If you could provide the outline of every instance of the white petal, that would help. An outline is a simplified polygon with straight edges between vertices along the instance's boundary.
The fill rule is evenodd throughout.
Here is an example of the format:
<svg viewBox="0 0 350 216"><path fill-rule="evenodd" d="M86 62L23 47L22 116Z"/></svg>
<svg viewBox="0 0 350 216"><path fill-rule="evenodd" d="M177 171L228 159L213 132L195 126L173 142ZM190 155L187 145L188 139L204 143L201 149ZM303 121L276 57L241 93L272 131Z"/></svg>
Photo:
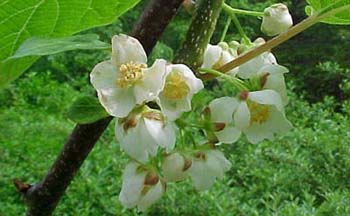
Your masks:
<svg viewBox="0 0 350 216"><path fill-rule="evenodd" d="M117 68L110 62L112 61L103 61L95 66L90 74L90 81L96 90L108 89L115 88L116 84L117 76L119 72Z"/></svg>
<svg viewBox="0 0 350 216"><path fill-rule="evenodd" d="M231 167L231 162L227 160L222 152L217 150L207 150L205 154L206 154L206 158L207 160L206 162L211 173L217 177L217 178L222 179L224 176L224 172L228 171Z"/></svg>
<svg viewBox="0 0 350 216"><path fill-rule="evenodd" d="M106 90L98 90L97 92L99 100L102 105L109 114L116 117L123 117L127 116L132 109L133 109L136 104L136 102L133 93L131 89L126 89L114 88L116 89Z"/></svg>
<svg viewBox="0 0 350 216"><path fill-rule="evenodd" d="M256 74L264 64L265 62L264 57L265 56L261 55L239 66L239 70L237 74L240 77L244 79L247 79L254 74Z"/></svg>
<svg viewBox="0 0 350 216"><path fill-rule="evenodd" d="M196 159L198 158L193 159L192 165L189 170L190 175L192 179L193 183L197 190L205 190L210 188L217 178L221 178L224 176L224 172L230 169L231 164L224 156L221 151L213 150L208 150L203 152L206 156L206 160L200 159Z"/></svg>
<svg viewBox="0 0 350 216"><path fill-rule="evenodd" d="M280 94L282 100L284 105L285 105L288 103L288 99L286 86L285 81L283 74L282 74L274 73L276 74L272 74L268 75L266 82L263 88L266 89L270 89L275 91Z"/></svg>
<svg viewBox="0 0 350 216"><path fill-rule="evenodd" d="M239 104L237 99L236 98L228 97L222 97L220 98L214 99L209 105L211 116L211 120L212 122L216 122L229 123L233 121L233 113L237 108Z"/></svg>
<svg viewBox="0 0 350 216"><path fill-rule="evenodd" d="M259 142L260 142L265 139L269 139L272 140L273 138L273 132L271 129L271 128L266 127L266 124L259 124L255 123L252 125L244 131L245 136L246 134L247 140L251 143L255 144Z"/></svg>
<svg viewBox="0 0 350 216"><path fill-rule="evenodd" d="M283 105L281 97L276 91L267 89L265 90L258 91L252 92L250 92L248 96L248 99L253 101L259 104L272 105L273 105L281 112L283 112Z"/></svg>
<svg viewBox="0 0 350 216"><path fill-rule="evenodd" d="M247 137L248 141L254 144L260 142L265 139L273 140L274 139L274 135L278 133L284 133L291 129L292 127L291 123L285 118L285 115L272 106L270 106L269 111L269 116L268 120L264 123L260 124L259 123L255 123L245 130L244 132Z"/></svg>
<svg viewBox="0 0 350 216"><path fill-rule="evenodd" d="M191 104L189 100L187 98L183 99L176 100L165 98L167 97L162 96L162 94L161 92L158 99L157 97L157 102L163 112L168 118L168 119L172 121L175 120L180 117L183 112L190 111L191 109Z"/></svg>
<svg viewBox="0 0 350 216"><path fill-rule="evenodd" d="M140 63L144 64L147 63L147 56L140 42L136 39L132 37L122 34L118 35L113 36L112 41L112 62L118 67L122 64L128 63L129 62Z"/></svg>
<svg viewBox="0 0 350 216"><path fill-rule="evenodd" d="M205 51L203 61L202 67L205 68L212 68L213 65L217 63L220 59L221 58L222 48L216 45L215 46L213 45L208 44L208 45Z"/></svg>
<svg viewBox="0 0 350 216"><path fill-rule="evenodd" d="M275 56L270 52L266 52L261 55L264 55L264 63L267 64L273 64L277 65L277 60Z"/></svg>
<svg viewBox="0 0 350 216"><path fill-rule="evenodd" d="M144 74L143 80L136 84L135 83L134 92L137 104L142 104L142 103L154 100L157 97L164 86L166 69L166 61L162 59L157 59L154 63L152 67L143 70Z"/></svg>
<svg viewBox="0 0 350 216"><path fill-rule="evenodd" d="M198 159L193 159L192 165L189 170L189 173L191 177L193 183L196 189L200 191L209 189L215 181L216 177L217 176L212 175L212 173L208 172L208 167L204 160Z"/></svg>
<svg viewBox="0 0 350 216"><path fill-rule="evenodd" d="M140 199L142 190L144 185L144 181L146 174L143 172L137 172L137 167L138 169L139 164L134 162L129 162L125 168L123 173L123 177L122 187L121 191L119 195L119 199L123 206L127 208L131 208L135 207L139 200Z"/></svg>
<svg viewBox="0 0 350 216"><path fill-rule="evenodd" d="M178 153L174 153L165 157L163 162L162 165L163 174L165 179L165 181L170 182L180 181L187 177L187 172L183 170L185 165L185 161L184 157L180 154Z"/></svg>
<svg viewBox="0 0 350 216"><path fill-rule="evenodd" d="M146 126L145 119L141 119L140 122L140 135L138 138L137 136L138 142L142 141L142 145L147 151L150 156L154 156L157 154L158 144L157 146L157 141L150 133L147 127Z"/></svg>
<svg viewBox="0 0 350 216"><path fill-rule="evenodd" d="M142 163L147 163L149 156L153 156L156 155L158 146L154 139L149 133L142 118L140 119L135 127L131 128L124 132L123 126L118 123L116 124L116 128L115 130L117 139L119 142L122 149L132 158Z"/></svg>
<svg viewBox="0 0 350 216"><path fill-rule="evenodd" d="M280 65L274 64L265 64L259 71L259 73L263 73L276 74L282 74L287 73L290 71L285 67Z"/></svg>
<svg viewBox="0 0 350 216"><path fill-rule="evenodd" d="M230 144L236 142L239 138L241 134L241 131L238 129L234 127L227 127L227 125L224 129L218 132L215 132L215 134L219 141L223 143L227 143Z"/></svg>
<svg viewBox="0 0 350 216"><path fill-rule="evenodd" d="M271 128L275 133L284 133L288 131L293 128L293 127L289 120L287 119L286 118L284 113L282 113L275 108L271 106L271 110L269 114L269 121L266 123L267 127Z"/></svg>
<svg viewBox="0 0 350 216"><path fill-rule="evenodd" d="M246 102L244 101L242 101L239 105L236 112L235 111L234 117L235 127L240 128L238 129L243 129L248 127L250 123L250 112Z"/></svg>
<svg viewBox="0 0 350 216"><path fill-rule="evenodd" d="M164 188L160 180L156 185L151 187L147 193L143 196L142 196L137 205L139 211L144 211L148 208L158 200L160 199L164 192Z"/></svg>
<svg viewBox="0 0 350 216"><path fill-rule="evenodd" d="M132 158L142 163L143 163L147 162L148 158L148 153L144 146L143 145L143 140L141 143L138 137L140 134L139 123L133 128L129 128L126 133L123 128L123 126L118 123L116 125L115 134L116 132L116 137L120 145L121 149L122 149Z"/></svg>
<svg viewBox="0 0 350 216"><path fill-rule="evenodd" d="M149 118L144 118L145 126L147 129L149 133L157 143L158 145L163 147L167 149L167 151L169 151L173 149L176 141L176 138L175 129L173 124L169 122L168 123L164 125L164 123L158 120L148 119Z"/></svg>

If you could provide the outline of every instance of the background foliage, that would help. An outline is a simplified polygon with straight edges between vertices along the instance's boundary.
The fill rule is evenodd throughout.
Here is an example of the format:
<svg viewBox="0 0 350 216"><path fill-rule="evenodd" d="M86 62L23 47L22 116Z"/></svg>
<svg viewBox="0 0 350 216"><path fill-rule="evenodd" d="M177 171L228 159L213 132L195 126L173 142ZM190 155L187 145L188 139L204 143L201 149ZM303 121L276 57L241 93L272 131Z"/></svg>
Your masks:
<svg viewBox="0 0 350 216"><path fill-rule="evenodd" d="M224 180L217 182L211 190L201 193L196 193L188 181L168 187L168 191L161 201L154 205L146 215L321 215L350 215L350 161L349 157L350 149L350 80L349 44L350 36L349 27L319 24L283 45L274 51L280 64L289 66L290 72L286 78L289 87L290 103L287 107L287 114L295 126L294 130L272 142L268 141L255 145L249 144L244 139L232 145L224 146L226 155L234 165ZM68 108L74 99L82 95L94 95L93 90L88 81L88 74L96 63L109 57L108 51L72 51L42 58L16 81L0 92L0 215L22 215L24 210L20 197L12 185L11 180L19 178L27 182L37 182L45 174L74 125L66 117ZM114 127L112 123L86 161L56 211L56 215L138 215L135 210L123 210L117 199L121 184L121 173L126 161L126 156L120 151L113 134ZM168 28L152 54L150 61L160 56L171 59L184 36L189 24L190 15L186 11L181 11ZM97 28L84 32L98 34L103 41L108 42L112 35L123 32L129 32L144 7L144 1L140 5L109 26ZM215 81L210 85L214 91L205 91L195 97L195 106L207 103L214 96L233 94L229 85L218 86ZM251 38L263 36L259 31L260 20L238 16ZM234 0L232 6L261 10L275 1ZM304 18L304 1L292 0L287 2L296 22ZM222 16L212 42L218 42L226 17ZM231 28L226 40L238 39L235 29Z"/></svg>

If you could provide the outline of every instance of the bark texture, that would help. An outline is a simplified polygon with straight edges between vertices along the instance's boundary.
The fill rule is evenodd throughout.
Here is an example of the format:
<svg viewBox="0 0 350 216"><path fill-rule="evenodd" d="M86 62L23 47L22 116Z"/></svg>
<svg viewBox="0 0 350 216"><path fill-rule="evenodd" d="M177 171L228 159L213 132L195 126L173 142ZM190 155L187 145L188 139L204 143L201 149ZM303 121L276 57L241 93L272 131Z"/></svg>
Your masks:
<svg viewBox="0 0 350 216"><path fill-rule="evenodd" d="M34 185L29 185L19 181L14 182L17 189L22 195L28 208L27 209L26 216L48 216L52 214L62 196L77 172L101 135L113 118L109 117L90 124L77 124L56 159L54 163L42 181ZM147 53L149 54L169 22L176 13L183 0L151 0L142 15L139 21L135 26L131 35L139 40L143 45Z"/></svg>

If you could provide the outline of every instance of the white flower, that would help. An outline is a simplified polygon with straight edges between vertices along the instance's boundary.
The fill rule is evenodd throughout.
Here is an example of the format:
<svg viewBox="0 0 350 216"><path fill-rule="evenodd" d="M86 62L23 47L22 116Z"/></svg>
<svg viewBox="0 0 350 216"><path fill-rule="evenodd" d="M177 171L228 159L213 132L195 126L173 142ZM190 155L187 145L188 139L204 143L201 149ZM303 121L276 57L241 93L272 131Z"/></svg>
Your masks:
<svg viewBox="0 0 350 216"><path fill-rule="evenodd" d="M155 156L157 154L157 150L159 146L165 148L169 151L174 148L176 137L175 131L176 129L174 123L167 121L162 113L157 110L147 109L140 112L131 112L129 116L125 118L121 119L117 122L115 131L117 139L119 142L122 149L132 158L142 163L148 162L149 157Z"/></svg>
<svg viewBox="0 0 350 216"><path fill-rule="evenodd" d="M125 168L123 174L122 181L122 187L121 191L119 195L119 200L125 208L134 208L136 205L139 211L144 211L154 203L160 199L165 190L164 186L155 172L149 171L144 168L139 164L135 162L129 162Z"/></svg>
<svg viewBox="0 0 350 216"><path fill-rule="evenodd" d="M164 88L160 93L157 102L166 116L171 120L175 120L184 112L191 110L191 102L193 95L205 87L200 79L196 78L192 71L186 65L180 64L174 64L167 67L166 81L165 82Z"/></svg>
<svg viewBox="0 0 350 216"><path fill-rule="evenodd" d="M147 68L147 56L142 46L138 40L129 36L121 34L113 37L112 40L112 56L111 60L101 62L95 66L90 75L90 79L92 84L97 91L100 102L109 114L116 117L125 117L137 104L141 104L155 99L163 87L166 70L166 60L156 60L152 67Z"/></svg>
<svg viewBox="0 0 350 216"><path fill-rule="evenodd" d="M293 21L288 9L287 6L281 3L277 3L279 4L274 4L264 10L264 14L262 23L261 27L261 31L267 35L272 36L280 34L286 31L293 25Z"/></svg>
<svg viewBox="0 0 350 216"><path fill-rule="evenodd" d="M277 64L277 60L273 54L269 52L266 52L240 66L238 71L237 76L243 79L250 79L250 83L254 84L253 89L254 91L265 89L270 89L274 90L279 93L282 99L284 104L287 104L288 102L287 92L285 83L284 74L289 71L287 68ZM247 49L250 49L265 43L265 39L259 38L254 41L254 45Z"/></svg>
<svg viewBox="0 0 350 216"><path fill-rule="evenodd" d="M266 89L270 89L275 91L280 94L282 100L284 105L288 104L288 99L286 86L284 76L284 74L290 72L287 68L280 65L266 65L264 66L258 70L256 75L258 79L258 81L260 85L258 89L256 90Z"/></svg>
<svg viewBox="0 0 350 216"><path fill-rule="evenodd" d="M190 175L194 185L197 190L206 190L210 188L214 183L217 178L221 179L225 176L223 174L231 168L231 163L225 157L223 153L217 150L213 150L209 149L210 150L204 150L197 153L193 159L191 167L189 169L189 175Z"/></svg>
<svg viewBox="0 0 350 216"><path fill-rule="evenodd" d="M218 69L225 64L233 60L238 57L237 50L238 49L234 49L230 48L228 44L224 42L222 42L217 45L213 45L209 44L208 45L204 53L203 63L201 67L204 68L209 68L217 70ZM235 75L237 72L237 68L236 68L227 72L228 74Z"/></svg>
<svg viewBox="0 0 350 216"><path fill-rule="evenodd" d="M172 153L172 154L165 156L165 157L162 164L162 168L165 181L170 182L180 181L184 179L188 176L188 170L192 163L192 161L188 159L187 159L182 155L179 153Z"/></svg>
<svg viewBox="0 0 350 216"><path fill-rule="evenodd" d="M224 97L216 99L210 103L211 119L214 124L220 123L224 123L224 127L219 130L214 132L220 142L227 143L235 142L240 136L242 132L246 135L248 141L255 144L265 139L273 139L275 134L286 132L292 128L291 123L286 119L282 100L280 95L274 90L267 89L265 90L249 92L245 91L240 93L240 102L236 98Z"/></svg>

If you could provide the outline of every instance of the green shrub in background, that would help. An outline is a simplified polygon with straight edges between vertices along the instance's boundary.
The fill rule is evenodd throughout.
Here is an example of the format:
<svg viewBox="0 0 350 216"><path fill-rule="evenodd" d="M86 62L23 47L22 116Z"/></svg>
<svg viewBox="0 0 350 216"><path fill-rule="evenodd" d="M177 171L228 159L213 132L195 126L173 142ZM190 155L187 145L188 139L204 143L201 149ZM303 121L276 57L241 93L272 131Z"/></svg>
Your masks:
<svg viewBox="0 0 350 216"><path fill-rule="evenodd" d="M288 76L291 102L287 109L288 116L295 126L293 131L273 141L266 141L258 145L253 145L243 141L227 146L233 166L221 184L217 183L211 190L198 194L188 182L169 186L165 197L149 211L147 215L284 215L288 216L311 215L350 215L350 141L349 65L348 56L350 34L344 27L330 27L318 25L314 27L276 50L279 62L287 65L290 69ZM0 91L0 215L21 215L24 210L21 199L12 185L12 180L16 178L26 179L27 182L35 182L45 174L74 125L64 117L66 110L75 98L84 94L93 94L93 89L89 86L88 75L94 65L107 57L108 52L80 51L72 51L66 53L42 58L31 68L31 72L25 74L7 88ZM138 215L135 210L123 210L117 199L121 183L121 170L127 162L113 138L114 128L110 126L87 159L57 210L56 215ZM190 15L182 11L168 28L150 57L151 62L158 56L171 59L183 38L177 38L187 30ZM122 32L129 32L142 9L141 5L112 25L88 31L99 34L105 42L113 35ZM202 92L194 100L194 106L206 103L216 94L230 95L235 94L227 83L219 87L216 82L212 81L214 93ZM234 5L244 8L261 9L275 1L266 2L242 0L235 1ZM262 36L256 30L260 20L247 21L244 17L239 17L246 26L252 26L245 29L251 37ZM287 1L297 20L304 15L302 1ZM216 32L212 40L213 44L219 40L220 32ZM237 32L231 31L226 37L235 39ZM306 46L309 42L320 44L312 49ZM218 25L224 25L226 17L222 17Z"/></svg>

